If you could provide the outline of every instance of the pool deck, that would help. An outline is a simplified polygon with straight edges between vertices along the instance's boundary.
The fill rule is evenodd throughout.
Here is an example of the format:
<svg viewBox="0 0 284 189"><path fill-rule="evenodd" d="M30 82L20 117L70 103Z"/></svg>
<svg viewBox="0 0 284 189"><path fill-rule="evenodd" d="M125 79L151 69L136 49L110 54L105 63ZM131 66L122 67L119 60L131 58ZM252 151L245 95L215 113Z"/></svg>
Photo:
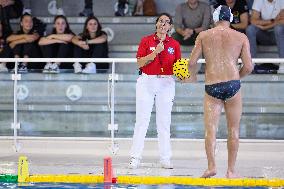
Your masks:
<svg viewBox="0 0 284 189"><path fill-rule="evenodd" d="M141 168L133 170L127 168L129 160L129 151L131 143L131 139L116 139L120 149L116 155L111 155L109 148L110 140L101 138L48 138L26 137L19 140L21 148L19 152L15 152L12 146L14 141L7 137L0 137L0 174L17 174L17 164L19 155L24 155L28 157L30 174L103 174L103 158L107 156L112 156L115 175L138 175L143 176L147 175L160 176L179 176L200 177L207 166L207 162L204 147L204 140L172 139L172 145L173 153L172 162L175 168L170 170L160 168L159 165L157 139L146 139ZM284 141L275 140L241 140L237 161L236 169L241 176L252 178L279 178L284 179ZM218 148L216 153L217 173L215 177L220 178L224 177L226 173L227 159L226 140L217 140Z"/></svg>

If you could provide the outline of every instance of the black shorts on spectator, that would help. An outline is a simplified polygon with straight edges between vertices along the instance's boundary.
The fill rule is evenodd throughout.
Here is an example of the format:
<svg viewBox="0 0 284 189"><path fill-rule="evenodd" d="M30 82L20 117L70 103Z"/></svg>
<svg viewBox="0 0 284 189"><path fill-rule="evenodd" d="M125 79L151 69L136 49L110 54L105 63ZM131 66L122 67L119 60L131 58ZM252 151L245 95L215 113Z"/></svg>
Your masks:
<svg viewBox="0 0 284 189"><path fill-rule="evenodd" d="M85 0L85 4L84 9L83 11L79 13L79 16L87 17L95 15L93 13L93 4L92 0Z"/></svg>
<svg viewBox="0 0 284 189"><path fill-rule="evenodd" d="M13 57L13 53L11 49L8 45L6 45L2 48L0 48L0 58L11 58ZM8 69L12 69L14 67L14 63L12 63L0 62L0 72L8 72Z"/></svg>
<svg viewBox="0 0 284 189"><path fill-rule="evenodd" d="M37 42L33 42L35 43L26 43L20 44L15 46L13 50L14 56L21 57L37 58L40 57L40 53Z"/></svg>
<svg viewBox="0 0 284 189"><path fill-rule="evenodd" d="M48 45L43 45L41 46L42 54L44 58L72 58L72 50L73 46L71 43L67 44L61 43L56 43ZM66 69L70 69L72 68L71 64L63 64L62 63L61 68Z"/></svg>

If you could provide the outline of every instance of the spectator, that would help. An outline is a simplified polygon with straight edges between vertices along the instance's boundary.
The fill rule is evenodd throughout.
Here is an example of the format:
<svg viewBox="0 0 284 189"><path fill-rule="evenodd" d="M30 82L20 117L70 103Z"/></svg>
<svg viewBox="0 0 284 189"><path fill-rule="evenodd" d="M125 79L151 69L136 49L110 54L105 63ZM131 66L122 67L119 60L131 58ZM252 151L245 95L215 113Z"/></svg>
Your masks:
<svg viewBox="0 0 284 189"><path fill-rule="evenodd" d="M63 8L62 9L63 5L62 0L56 0L56 6L57 8L56 15L65 15ZM26 13L30 14L32 13L31 6L31 0L24 0L24 7L23 14Z"/></svg>
<svg viewBox="0 0 284 189"><path fill-rule="evenodd" d="M24 7L23 12L23 14L27 13L28 14L32 14L31 7L31 0L23 0Z"/></svg>
<svg viewBox="0 0 284 189"><path fill-rule="evenodd" d="M128 0L128 10L129 8L128 12L129 16L130 16L134 15L137 3L137 0Z"/></svg>
<svg viewBox="0 0 284 189"><path fill-rule="evenodd" d="M200 32L208 29L210 24L211 16L211 14L209 4L198 0L188 0L187 2L183 3L182 3L176 7L175 18L174 26L175 26L176 33L173 34L173 38L180 42L181 45L194 45L195 40L197 36Z"/></svg>
<svg viewBox="0 0 284 189"><path fill-rule="evenodd" d="M136 3L134 15L137 16L153 16L157 15L157 12L155 0L136 0ZM130 0L129 2L131 2Z"/></svg>
<svg viewBox="0 0 284 189"><path fill-rule="evenodd" d="M118 0L115 4L114 6L115 16L125 16L127 15L129 10L128 5L128 0Z"/></svg>
<svg viewBox="0 0 284 189"><path fill-rule="evenodd" d="M98 20L95 16L92 16L87 18L84 25L83 32L77 36L75 36L72 40L72 41L75 45L74 50L74 57L77 58L108 58L108 52L107 35L102 29L101 25ZM74 68L74 72L77 73L96 73L96 65L92 62L87 64L85 68L85 69L82 70L82 66L79 62L75 62L73 66ZM109 63L104 63L106 64L98 64L97 68L101 69L105 69L104 70L108 69Z"/></svg>
<svg viewBox="0 0 284 189"><path fill-rule="evenodd" d="M0 20L5 28L5 30L10 32L12 31L11 29L9 20L15 18L19 18L22 14L23 9L23 5L21 0L0 0Z"/></svg>
<svg viewBox="0 0 284 189"><path fill-rule="evenodd" d="M143 5L144 1L142 0L137 0L135 8L135 11L133 15L136 16L143 16Z"/></svg>
<svg viewBox="0 0 284 189"><path fill-rule="evenodd" d="M218 3L216 1L218 0L208 0L209 4L210 5L216 6L215 5ZM213 8L214 8L214 7L213 6Z"/></svg>
<svg viewBox="0 0 284 189"><path fill-rule="evenodd" d="M249 20L248 7L246 1L242 0L217 0L217 5L214 7L216 8L221 5L226 5L230 8L233 15L233 20L230 25L232 29L234 29L240 32L245 33L245 31L248 25Z"/></svg>
<svg viewBox="0 0 284 189"><path fill-rule="evenodd" d="M37 58L41 55L40 54L37 42L39 38L39 34L34 31L33 28L33 21L32 16L28 14L23 14L20 20L20 30L15 34L10 35L7 39L7 43L8 42L10 47L13 51L14 57L17 58L22 58L20 57L27 58ZM23 73L27 72L27 62L24 62L19 64L18 71Z"/></svg>
<svg viewBox="0 0 284 189"><path fill-rule="evenodd" d="M54 18L54 27L51 34L45 37L40 38L39 44L41 47L44 59L45 58L66 58L70 57L70 54L72 54L72 44L71 42L74 35L69 26L69 24L65 16L61 15L59 15ZM48 62L45 66L43 72L44 73L58 73L60 72L59 68L60 64L59 62L55 63Z"/></svg>
<svg viewBox="0 0 284 189"><path fill-rule="evenodd" d="M246 0L248 6L249 14L251 14L252 8L252 7L254 0Z"/></svg>
<svg viewBox="0 0 284 189"><path fill-rule="evenodd" d="M93 4L92 0L85 0L85 4L84 9L83 11L79 13L79 16L89 17L94 15L93 12Z"/></svg>
<svg viewBox="0 0 284 189"><path fill-rule="evenodd" d="M11 34L10 31L5 31L5 27L6 28L2 22L0 22L0 58L11 58L12 56L12 52L8 45L6 41L8 35L9 36ZM6 62L1 62L0 65L0 72L8 72L8 70L6 66Z"/></svg>
<svg viewBox="0 0 284 189"><path fill-rule="evenodd" d="M279 56L280 58L284 58L284 0L258 0L253 3L253 9L251 17L251 24L246 30L250 43L252 57L256 57L257 53L257 43L264 45L270 45L277 44ZM284 66L282 63L279 68L278 73L284 73ZM264 69L274 69L275 65L271 64L265 64L269 66ZM257 65L255 67L255 72L259 72L257 71L262 67Z"/></svg>

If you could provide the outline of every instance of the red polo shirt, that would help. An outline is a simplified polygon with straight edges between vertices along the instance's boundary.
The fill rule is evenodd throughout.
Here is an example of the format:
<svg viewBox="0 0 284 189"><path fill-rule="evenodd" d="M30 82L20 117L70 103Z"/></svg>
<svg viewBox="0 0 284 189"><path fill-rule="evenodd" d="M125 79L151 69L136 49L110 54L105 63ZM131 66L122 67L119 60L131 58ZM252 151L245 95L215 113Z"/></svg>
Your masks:
<svg viewBox="0 0 284 189"><path fill-rule="evenodd" d="M177 60L181 58L181 52L179 43L171 37L167 35L165 40L163 42L164 46L164 50L156 56L156 58L151 62L145 66L144 66L140 68L143 73L150 75L172 75L173 73L173 65ZM144 57L150 54L154 51L156 47L159 43L159 39L156 34L154 34L147 36L142 38L142 39L139 45L137 55L136 54L137 59Z"/></svg>

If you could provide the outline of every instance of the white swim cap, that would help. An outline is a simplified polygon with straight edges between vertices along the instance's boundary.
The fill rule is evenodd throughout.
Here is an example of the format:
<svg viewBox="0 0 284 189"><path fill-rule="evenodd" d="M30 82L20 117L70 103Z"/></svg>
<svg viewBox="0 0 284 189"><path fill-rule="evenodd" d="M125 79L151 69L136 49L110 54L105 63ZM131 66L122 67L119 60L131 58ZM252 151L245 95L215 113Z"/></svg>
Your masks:
<svg viewBox="0 0 284 189"><path fill-rule="evenodd" d="M223 5L221 5L217 8L216 8L213 14L213 20L215 23L219 21L225 21L232 22L233 20L233 13L232 15L230 7Z"/></svg>

